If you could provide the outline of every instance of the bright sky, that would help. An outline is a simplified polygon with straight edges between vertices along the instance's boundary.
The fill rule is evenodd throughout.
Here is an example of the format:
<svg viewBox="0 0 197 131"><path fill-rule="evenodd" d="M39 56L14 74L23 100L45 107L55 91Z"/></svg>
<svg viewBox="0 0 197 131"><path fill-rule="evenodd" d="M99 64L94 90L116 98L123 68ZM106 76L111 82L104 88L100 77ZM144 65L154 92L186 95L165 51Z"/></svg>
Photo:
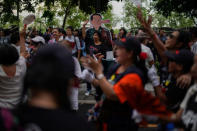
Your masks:
<svg viewBox="0 0 197 131"><path fill-rule="evenodd" d="M111 3L113 7L113 11L114 15L119 17L119 18L123 17L123 13L124 15L123 11L123 7L124 3L119 1L120 2L116 1L112 1L109 3ZM116 25L118 26L116 27L114 28L119 28L123 25L122 21Z"/></svg>

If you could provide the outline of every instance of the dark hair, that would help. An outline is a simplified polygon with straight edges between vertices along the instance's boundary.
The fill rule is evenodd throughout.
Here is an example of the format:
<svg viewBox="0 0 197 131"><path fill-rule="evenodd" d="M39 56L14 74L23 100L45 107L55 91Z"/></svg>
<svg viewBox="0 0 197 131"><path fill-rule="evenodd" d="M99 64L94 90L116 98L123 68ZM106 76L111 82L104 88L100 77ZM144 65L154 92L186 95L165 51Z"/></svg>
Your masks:
<svg viewBox="0 0 197 131"><path fill-rule="evenodd" d="M193 27L190 29L190 34L191 32L192 36L196 38L197 36L197 27Z"/></svg>
<svg viewBox="0 0 197 131"><path fill-rule="evenodd" d="M95 16L96 15L101 17L102 20L102 18L101 14L97 13L95 13L91 15L90 20L92 21L93 20L93 16Z"/></svg>
<svg viewBox="0 0 197 131"><path fill-rule="evenodd" d="M49 92L53 94L57 101L58 105L62 108L70 108L70 105L68 95L68 89L70 81L72 78L74 74L74 63L71 52L66 48L60 45L47 45L42 48L38 49L37 53L33 58L32 64L31 65L28 69L24 80L24 89L23 94L26 94L27 90L30 89L41 90Z"/></svg>
<svg viewBox="0 0 197 131"><path fill-rule="evenodd" d="M130 48L126 48L126 49L128 52L133 51L133 59L132 57L133 62L136 66L138 68L143 72L144 76L145 77L141 79L143 79L143 84L144 84L146 83L148 79L147 74L147 69L145 65L145 60L140 59L141 47L141 45L138 39L134 37L131 37L126 39L129 40L131 46Z"/></svg>
<svg viewBox="0 0 197 131"><path fill-rule="evenodd" d="M59 28L53 28L53 30L58 30L59 33L61 33L61 29Z"/></svg>
<svg viewBox="0 0 197 131"><path fill-rule="evenodd" d="M189 31L178 30L179 34L177 40L176 44L177 43L183 42L182 43L184 44L179 48L182 49L190 49L189 44L189 43L191 40L191 33L187 32Z"/></svg>
<svg viewBox="0 0 197 131"><path fill-rule="evenodd" d="M13 46L9 44L1 44L0 47L0 64L8 66L11 65L15 64L16 62L19 58L19 54L16 48Z"/></svg>
<svg viewBox="0 0 197 131"><path fill-rule="evenodd" d="M100 32L100 31L95 30L93 34L94 36L95 33L98 34L99 40L102 41L102 36Z"/></svg>
<svg viewBox="0 0 197 131"><path fill-rule="evenodd" d="M178 64L183 66L182 72L185 73L183 74L189 73L191 68L193 64L193 62L191 63L181 63L183 64L177 63Z"/></svg>
<svg viewBox="0 0 197 131"><path fill-rule="evenodd" d="M69 26L65 29L70 29L73 33L74 30L72 26Z"/></svg>
<svg viewBox="0 0 197 131"><path fill-rule="evenodd" d="M122 37L122 38L126 38L127 30L123 27L121 27L119 31L123 30L124 32L123 36Z"/></svg>

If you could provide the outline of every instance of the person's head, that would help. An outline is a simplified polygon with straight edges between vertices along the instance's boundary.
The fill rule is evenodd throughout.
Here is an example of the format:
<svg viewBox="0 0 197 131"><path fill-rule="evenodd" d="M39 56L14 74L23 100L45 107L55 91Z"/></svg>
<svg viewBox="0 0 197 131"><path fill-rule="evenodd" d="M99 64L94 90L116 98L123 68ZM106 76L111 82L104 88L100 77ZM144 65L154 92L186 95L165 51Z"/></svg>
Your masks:
<svg viewBox="0 0 197 131"><path fill-rule="evenodd" d="M90 16L91 24L94 26L100 26L101 24L102 17L101 14L97 13L93 14Z"/></svg>
<svg viewBox="0 0 197 131"><path fill-rule="evenodd" d="M37 53L33 58L31 66L28 69L26 75L24 79L24 95L29 89L31 93L31 98L36 98L37 96L40 97L39 94L42 92L48 93L52 96L59 108L70 108L68 90L69 92L70 83L73 77L74 73L74 63L71 52L66 48L60 45L48 45L44 47L39 49Z"/></svg>
<svg viewBox="0 0 197 131"><path fill-rule="evenodd" d="M93 35L94 42L95 41L101 41L102 39L101 33L99 31L95 31Z"/></svg>
<svg viewBox="0 0 197 131"><path fill-rule="evenodd" d="M52 30L53 36L55 39L59 39L59 38L61 34L60 33L60 29L59 28L55 28Z"/></svg>
<svg viewBox="0 0 197 131"><path fill-rule="evenodd" d="M126 36L127 37L131 37L132 35L132 31L129 31Z"/></svg>
<svg viewBox="0 0 197 131"><path fill-rule="evenodd" d="M195 55L194 58L194 64L192 66L191 70L191 74L195 81L196 83L197 81L197 55Z"/></svg>
<svg viewBox="0 0 197 131"><path fill-rule="evenodd" d="M52 27L49 27L48 30L49 33L51 33L53 29Z"/></svg>
<svg viewBox="0 0 197 131"><path fill-rule="evenodd" d="M69 36L73 35L73 27L72 26L68 26L66 29L66 35Z"/></svg>
<svg viewBox="0 0 197 131"><path fill-rule="evenodd" d="M37 51L41 46L45 45L45 39L44 38L40 36L37 36L32 39L31 40L30 45L33 50L33 51Z"/></svg>
<svg viewBox="0 0 197 131"><path fill-rule="evenodd" d="M78 36L79 34L79 30L77 29L76 28L73 32L74 37L75 36Z"/></svg>
<svg viewBox="0 0 197 131"><path fill-rule="evenodd" d="M141 43L146 44L144 45L148 44L149 38L149 37L146 33L142 32L140 34L139 32L136 36L140 42Z"/></svg>
<svg viewBox="0 0 197 131"><path fill-rule="evenodd" d="M126 29L123 27L121 29L120 27L119 33L122 38L125 38L127 33Z"/></svg>
<svg viewBox="0 0 197 131"><path fill-rule="evenodd" d="M129 61L130 61L136 57L139 56L139 55L141 51L141 47L140 43L136 38L132 37L130 38L124 38L120 40L122 41L117 41L115 42L116 46L116 57L117 55L116 59L118 63L123 64L128 62Z"/></svg>
<svg viewBox="0 0 197 131"><path fill-rule="evenodd" d="M190 32L192 36L192 42L196 42L197 40L197 27L192 27L190 30Z"/></svg>
<svg viewBox="0 0 197 131"><path fill-rule="evenodd" d="M66 33L64 29L62 28L60 28L60 36L65 36Z"/></svg>
<svg viewBox="0 0 197 131"><path fill-rule="evenodd" d="M177 52L175 53L168 51L166 51L165 54L168 58L168 68L169 72L173 74L174 76L178 77L179 75L189 73L192 65L193 65L193 58L194 56L192 52L188 50L184 49L183 49L179 51L175 51Z"/></svg>
<svg viewBox="0 0 197 131"><path fill-rule="evenodd" d="M159 31L159 35L162 36L164 36L164 32L161 28Z"/></svg>
<svg viewBox="0 0 197 131"><path fill-rule="evenodd" d="M19 54L16 48L10 44L1 44L0 47L0 65L8 66L13 65L16 63L19 58Z"/></svg>
<svg viewBox="0 0 197 131"><path fill-rule="evenodd" d="M4 34L3 29L0 29L0 38L4 36Z"/></svg>
<svg viewBox="0 0 197 131"><path fill-rule="evenodd" d="M144 59L140 59L141 57L140 58L141 51L141 47L140 43L137 38L133 37L129 37L131 38L124 38L120 40L122 41L115 41L116 47L115 54L116 52L116 61L119 63L123 65L123 64L128 65L128 64L132 65L133 64L137 66L139 68L140 68L143 73L144 73L145 79L146 81L147 75L147 70L145 66L145 61Z"/></svg>
<svg viewBox="0 0 197 131"><path fill-rule="evenodd" d="M186 31L178 30L179 31L175 31L169 35L168 39L167 39L165 44L166 48L171 49L169 50L184 49L189 49L189 43L191 40L191 35L190 33Z"/></svg>

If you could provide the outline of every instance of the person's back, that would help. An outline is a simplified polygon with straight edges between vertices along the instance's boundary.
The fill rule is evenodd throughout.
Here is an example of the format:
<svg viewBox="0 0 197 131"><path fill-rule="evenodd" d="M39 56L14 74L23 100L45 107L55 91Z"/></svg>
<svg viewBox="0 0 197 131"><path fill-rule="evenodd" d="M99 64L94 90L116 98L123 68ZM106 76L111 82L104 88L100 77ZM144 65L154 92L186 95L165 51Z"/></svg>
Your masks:
<svg viewBox="0 0 197 131"><path fill-rule="evenodd" d="M71 52L68 49L58 44L56 45L48 45L43 47L39 49L33 59L32 63L28 69L24 81L24 96L29 95L28 99L28 103L21 105L16 111L16 115L22 127L28 130L33 129L40 131L52 131L56 130L61 131L69 130L71 131L84 130L88 130L86 122L75 114L73 114L69 111L71 110L70 105L69 93L72 81L74 74L74 67L75 67Z"/></svg>
<svg viewBox="0 0 197 131"><path fill-rule="evenodd" d="M21 94L22 90L22 83L23 75L24 77L26 71L26 67L25 58L22 56L19 57L18 52L15 47L14 47L11 45L1 45L0 48L0 61L1 59L0 66L0 107L5 108L14 108L20 101Z"/></svg>
<svg viewBox="0 0 197 131"><path fill-rule="evenodd" d="M20 111L18 115L19 120L22 125L20 126L22 127L26 130L35 129L33 130L40 131L56 131L54 130L63 131L67 131L65 130L72 131L80 131L78 130L84 131L88 131L87 124L84 120L75 113L72 113L72 112L68 110L56 109L49 109L40 107L30 106L24 106L20 108Z"/></svg>

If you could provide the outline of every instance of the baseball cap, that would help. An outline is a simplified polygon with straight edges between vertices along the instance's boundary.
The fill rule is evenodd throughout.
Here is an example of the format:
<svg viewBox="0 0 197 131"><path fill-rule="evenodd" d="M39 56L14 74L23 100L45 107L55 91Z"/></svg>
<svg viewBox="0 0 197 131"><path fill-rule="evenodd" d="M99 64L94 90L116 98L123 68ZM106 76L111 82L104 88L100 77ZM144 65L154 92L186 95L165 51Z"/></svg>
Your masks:
<svg viewBox="0 0 197 131"><path fill-rule="evenodd" d="M45 42L45 39L44 38L40 36L37 36L31 39L33 42L41 42L44 46Z"/></svg>
<svg viewBox="0 0 197 131"><path fill-rule="evenodd" d="M126 48L128 50L132 50L137 54L135 55L139 55L141 51L141 47L140 43L138 39L134 37L129 37L127 38L123 38L120 40L115 41L114 43L119 46Z"/></svg>
<svg viewBox="0 0 197 131"><path fill-rule="evenodd" d="M149 38L149 37L146 33L142 32L138 33L136 37L139 38Z"/></svg>
<svg viewBox="0 0 197 131"><path fill-rule="evenodd" d="M192 65L193 63L194 54L189 50L183 49L179 51L176 51L175 53L168 51L165 52L165 54L170 60L174 61L179 64L186 65Z"/></svg>

